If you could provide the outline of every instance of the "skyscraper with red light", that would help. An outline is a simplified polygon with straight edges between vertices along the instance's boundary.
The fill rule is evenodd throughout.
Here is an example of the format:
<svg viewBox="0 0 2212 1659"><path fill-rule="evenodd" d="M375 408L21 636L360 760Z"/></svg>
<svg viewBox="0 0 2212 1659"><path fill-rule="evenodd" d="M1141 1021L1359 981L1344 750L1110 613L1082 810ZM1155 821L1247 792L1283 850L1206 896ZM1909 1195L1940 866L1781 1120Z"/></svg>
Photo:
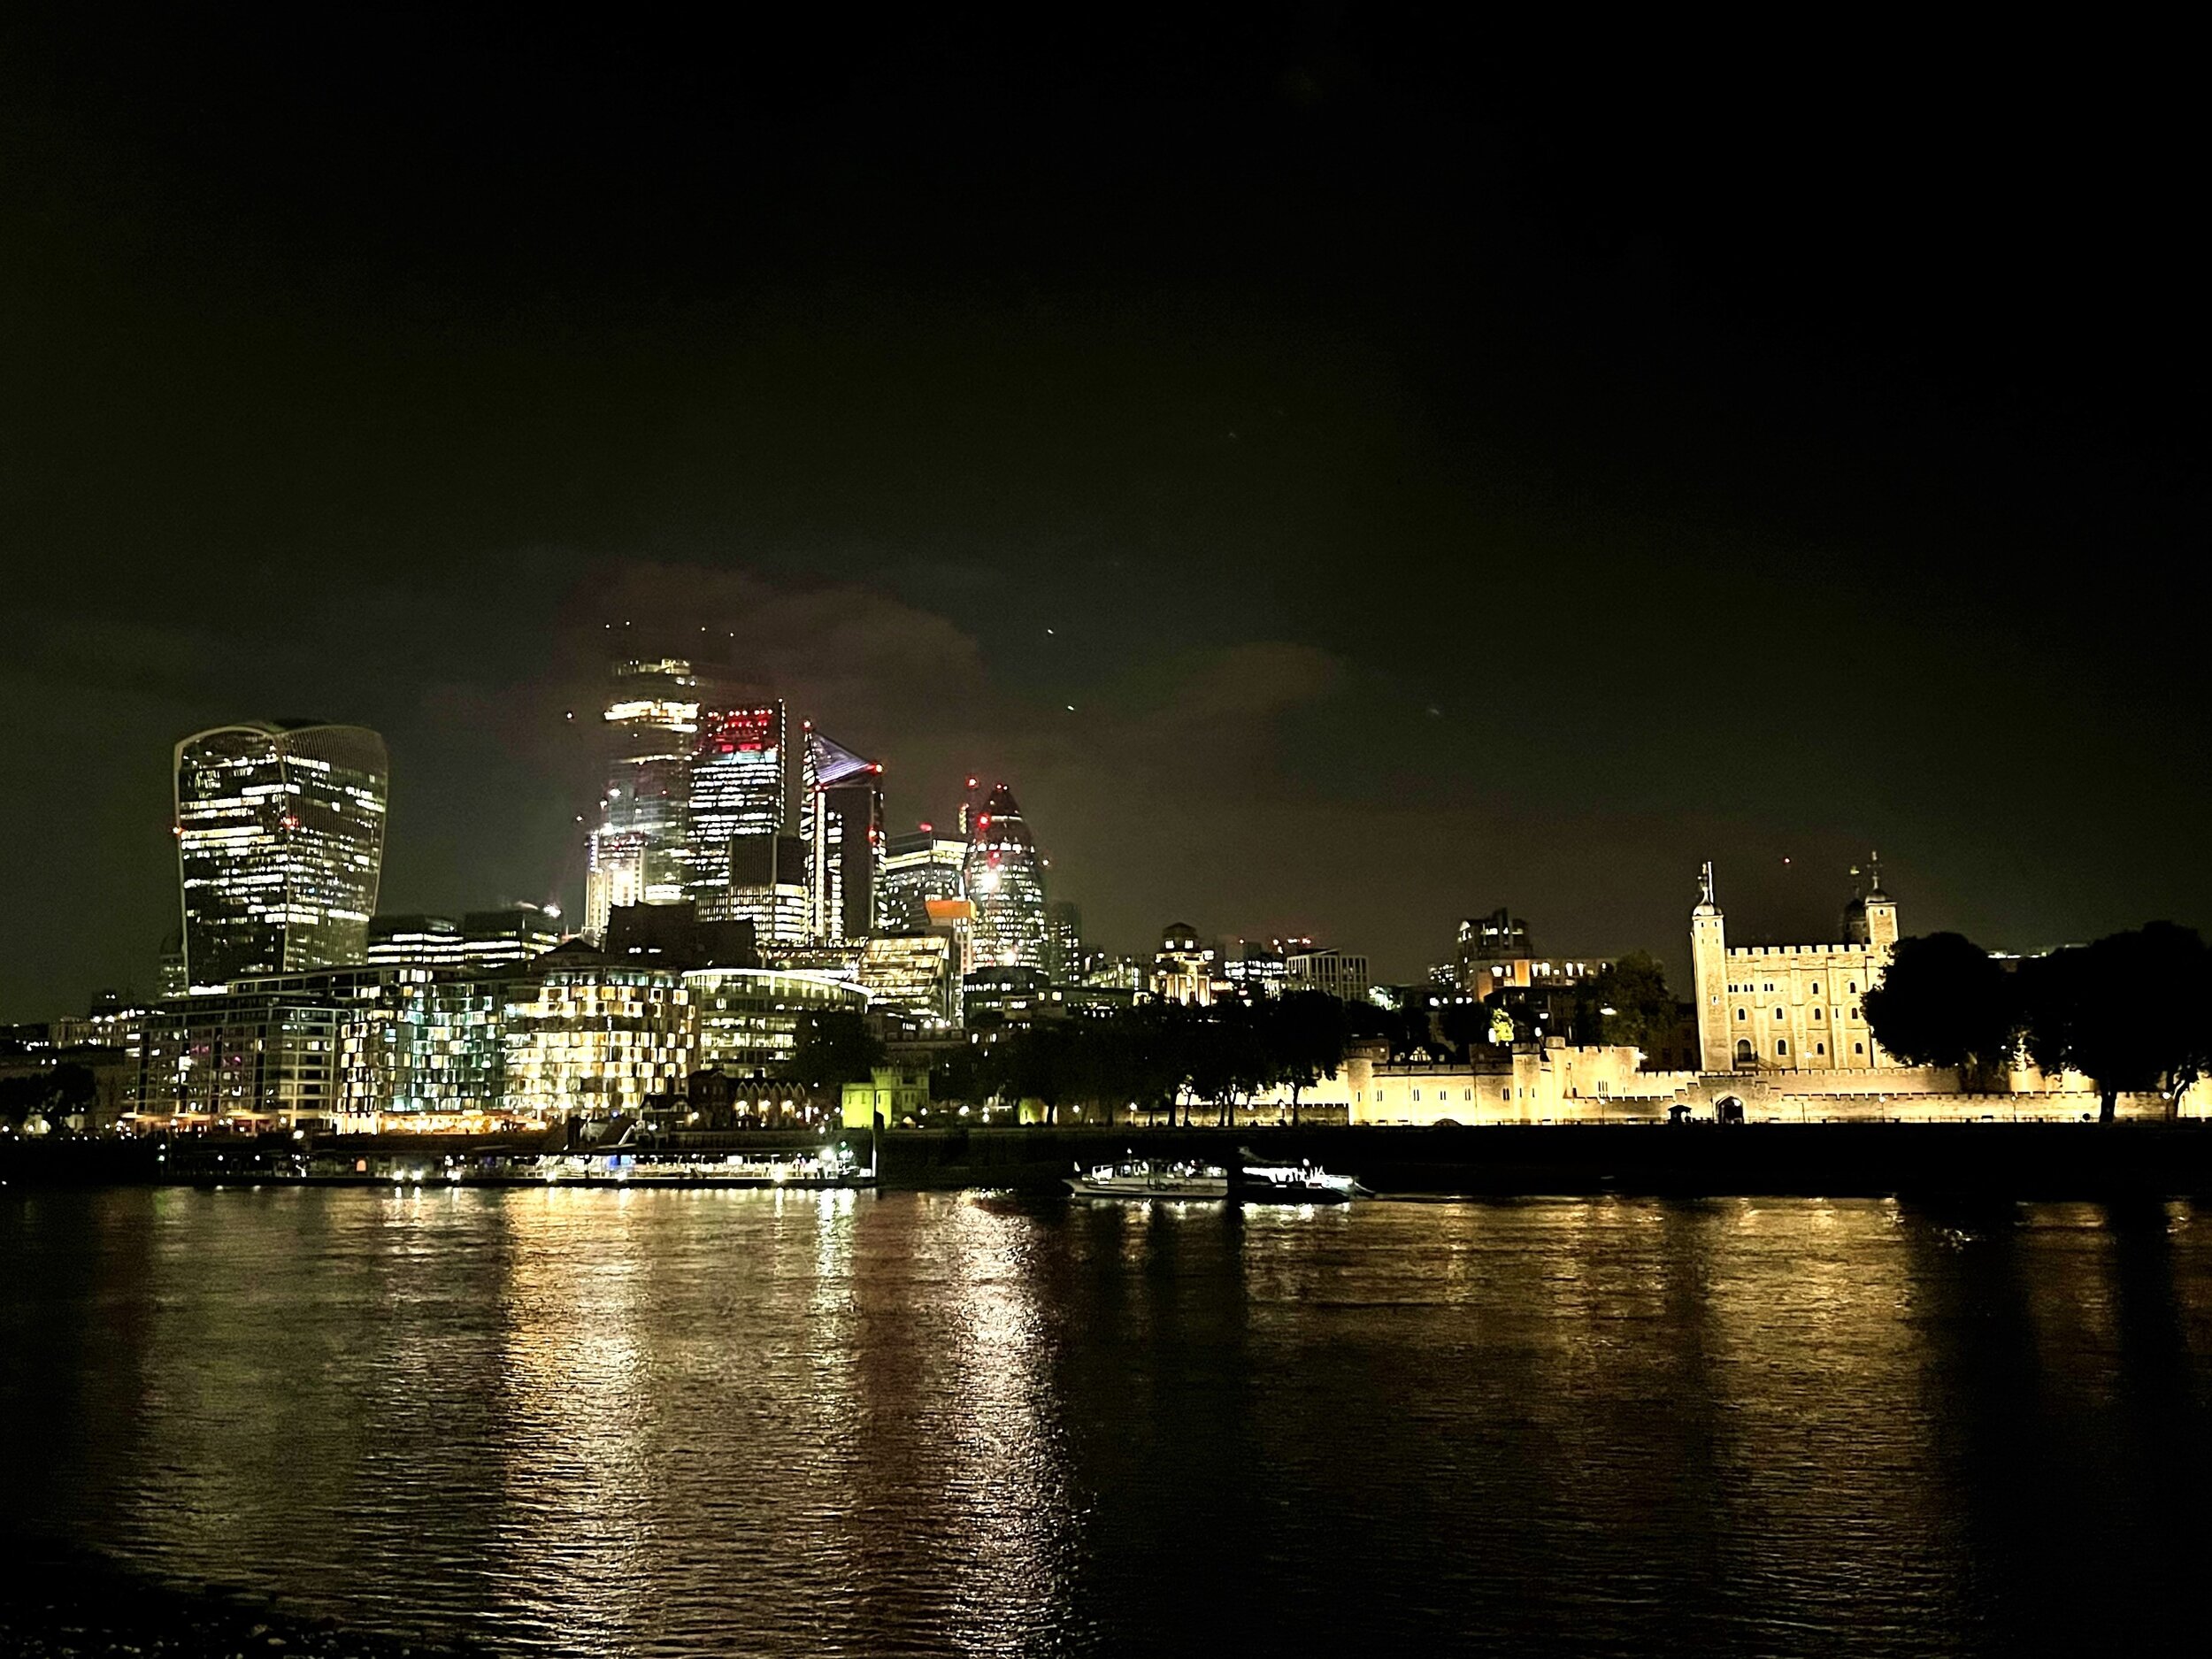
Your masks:
<svg viewBox="0 0 2212 1659"><path fill-rule="evenodd" d="M970 839L964 867L964 895L973 907L973 956L976 967L1022 966L1043 971L1048 962L1049 941L1042 859L1011 790L1002 783L995 786L974 810L963 809L970 822Z"/></svg>

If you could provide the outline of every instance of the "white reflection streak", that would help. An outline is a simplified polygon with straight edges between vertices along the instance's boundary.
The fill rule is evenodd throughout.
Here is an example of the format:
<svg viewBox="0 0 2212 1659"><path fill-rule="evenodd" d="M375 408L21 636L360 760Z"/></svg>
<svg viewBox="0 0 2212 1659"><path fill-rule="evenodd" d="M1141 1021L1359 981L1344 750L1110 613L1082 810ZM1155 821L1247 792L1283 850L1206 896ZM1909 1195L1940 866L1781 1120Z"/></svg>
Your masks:
<svg viewBox="0 0 2212 1659"><path fill-rule="evenodd" d="M513 1432L502 1439L507 1449L505 1554L524 1603L566 1651L617 1647L644 1613L634 1603L649 1576L654 1500L644 1430L645 1369L641 1356L637 1194L625 1193L611 1205L603 1193L514 1194L506 1211L513 1244L503 1381Z"/></svg>
<svg viewBox="0 0 2212 1659"><path fill-rule="evenodd" d="M1035 1635L1059 1603L1064 1587L1056 1547L1066 1511L1056 1428L1041 1409L1050 1390L1047 1328L1023 1248L1035 1223L1032 1217L997 1215L971 1201L959 1205L952 1251L951 1308L961 1329L953 1397L965 1411L964 1431L952 1437L946 1474L957 1541L951 1600L962 1647L998 1650Z"/></svg>

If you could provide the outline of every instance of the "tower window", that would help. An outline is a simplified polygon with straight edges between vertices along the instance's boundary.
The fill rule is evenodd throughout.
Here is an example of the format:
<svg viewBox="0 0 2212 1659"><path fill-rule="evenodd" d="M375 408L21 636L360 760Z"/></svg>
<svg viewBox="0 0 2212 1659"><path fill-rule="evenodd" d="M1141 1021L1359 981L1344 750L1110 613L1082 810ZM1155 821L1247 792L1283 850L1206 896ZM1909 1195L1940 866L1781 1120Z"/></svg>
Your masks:
<svg viewBox="0 0 2212 1659"><path fill-rule="evenodd" d="M1736 1016L1739 1022L1747 1019L1747 1010L1740 1006L1736 1010Z"/></svg>
<svg viewBox="0 0 2212 1659"><path fill-rule="evenodd" d="M1778 1005L1773 1011L1773 1017L1778 1022L1785 1018L1785 1010Z"/></svg>
<svg viewBox="0 0 2212 1659"><path fill-rule="evenodd" d="M1776 1053L1779 1056L1786 1055L1788 1051L1788 1046L1786 1039L1778 1039L1776 1045Z"/></svg>
<svg viewBox="0 0 2212 1659"><path fill-rule="evenodd" d="M1816 1055L1824 1056L1825 1051L1824 1043L1816 1043L1815 1050Z"/></svg>
<svg viewBox="0 0 2212 1659"><path fill-rule="evenodd" d="M1855 1042L1853 1046L1854 1054L1863 1054L1863 1044L1859 1042Z"/></svg>

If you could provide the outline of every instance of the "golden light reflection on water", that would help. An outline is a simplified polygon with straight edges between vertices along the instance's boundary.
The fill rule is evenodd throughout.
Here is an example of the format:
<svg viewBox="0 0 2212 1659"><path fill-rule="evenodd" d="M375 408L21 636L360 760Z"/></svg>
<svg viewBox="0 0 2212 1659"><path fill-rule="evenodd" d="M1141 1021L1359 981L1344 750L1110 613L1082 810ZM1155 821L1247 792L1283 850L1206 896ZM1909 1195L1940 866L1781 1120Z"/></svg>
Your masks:
<svg viewBox="0 0 2212 1659"><path fill-rule="evenodd" d="M645 1429L653 1416L641 1322L640 1194L551 1191L516 1193L502 1211L508 1240L503 1340L495 1386L511 1432L502 1440L505 1516L496 1547L541 1622L562 1642L583 1648L613 1646L635 1630L654 1547L656 1510Z"/></svg>
<svg viewBox="0 0 2212 1659"><path fill-rule="evenodd" d="M1125 1652L1165 1626L1217 1651L1298 1647L1353 1610L1365 1646L1588 1652L1801 1651L1847 1629L1867 1652L2003 1651L2069 1616L2034 1565L2054 1541L2152 1600L2197 1500L2188 1479L2212 1389L2212 1235L2189 1207L1947 1208L1870 1202L1603 1200L1286 1210L1033 1203L947 1194L404 1192L128 1194L73 1210L48 1202L7 1237L36 1270L0 1285L0 1331L54 1330L0 1376L0 1405L54 1432L24 1441L8 1478L94 1535L183 1576L255 1583L380 1625L465 1628L505 1649L580 1654ZM82 1262L83 1289L54 1291L50 1263Z"/></svg>

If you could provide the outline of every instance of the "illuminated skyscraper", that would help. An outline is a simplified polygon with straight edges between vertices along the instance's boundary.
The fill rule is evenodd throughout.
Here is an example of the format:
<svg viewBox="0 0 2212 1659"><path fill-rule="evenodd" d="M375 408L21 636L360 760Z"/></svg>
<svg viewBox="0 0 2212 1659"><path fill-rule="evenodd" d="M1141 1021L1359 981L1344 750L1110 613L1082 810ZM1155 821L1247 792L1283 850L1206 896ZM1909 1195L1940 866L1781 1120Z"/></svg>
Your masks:
<svg viewBox="0 0 2212 1659"><path fill-rule="evenodd" d="M185 738L174 750L174 812L179 851L185 980L193 991L215 989L243 977L357 964L365 961L369 920L376 907L388 802L388 761L382 738L364 727L321 724L260 722L213 728Z"/></svg>
<svg viewBox="0 0 2212 1659"><path fill-rule="evenodd" d="M585 933L593 939L603 937L610 911L617 905L672 902L685 897L687 804L692 758L699 727L702 685L691 662L673 658L617 662L612 667L609 703L602 717L607 744L607 771L598 825L589 833Z"/></svg>
<svg viewBox="0 0 2212 1659"><path fill-rule="evenodd" d="M711 701L703 707L691 757L687 814L685 822L685 889L703 920L726 920L731 914L733 843L791 833L793 811L787 711L781 702L769 699L730 707Z"/></svg>
<svg viewBox="0 0 2212 1659"><path fill-rule="evenodd" d="M1002 783L992 789L979 809L970 813L971 837L964 864L964 895L974 908L974 959L977 968L1018 966L1043 971L1048 947L1042 860L1010 790Z"/></svg>
<svg viewBox="0 0 2212 1659"><path fill-rule="evenodd" d="M923 824L918 833L892 837L887 841L879 912L884 927L913 933L929 927L928 901L960 898L968 841L964 838L937 833L930 824Z"/></svg>
<svg viewBox="0 0 2212 1659"><path fill-rule="evenodd" d="M812 937L828 942L863 937L880 926L879 900L886 853L882 828L881 767L810 730L807 733L809 794L805 815Z"/></svg>
<svg viewBox="0 0 2212 1659"><path fill-rule="evenodd" d="M1048 941L1047 971L1056 983L1073 984L1084 969L1085 960L1080 910L1072 901L1054 901L1048 904L1047 912Z"/></svg>

